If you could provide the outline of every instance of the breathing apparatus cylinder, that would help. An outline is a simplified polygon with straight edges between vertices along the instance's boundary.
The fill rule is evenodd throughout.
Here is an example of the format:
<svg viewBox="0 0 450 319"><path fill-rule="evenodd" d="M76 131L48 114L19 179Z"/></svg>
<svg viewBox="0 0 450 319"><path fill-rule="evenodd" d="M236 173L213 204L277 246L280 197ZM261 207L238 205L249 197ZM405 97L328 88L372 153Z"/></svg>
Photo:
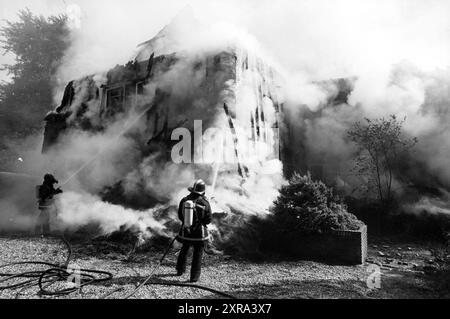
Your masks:
<svg viewBox="0 0 450 319"><path fill-rule="evenodd" d="M186 227L190 227L193 225L194 209L194 202L189 200L184 203L183 215L184 219L184 226Z"/></svg>

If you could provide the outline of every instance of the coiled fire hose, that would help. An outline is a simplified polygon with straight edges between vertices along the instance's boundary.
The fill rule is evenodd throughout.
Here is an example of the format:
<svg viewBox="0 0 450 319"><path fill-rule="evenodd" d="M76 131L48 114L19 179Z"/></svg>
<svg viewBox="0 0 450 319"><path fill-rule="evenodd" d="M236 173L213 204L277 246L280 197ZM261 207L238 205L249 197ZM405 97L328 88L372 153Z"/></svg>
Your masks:
<svg viewBox="0 0 450 319"><path fill-rule="evenodd" d="M50 290L48 288L58 282L68 282L73 273L69 271L69 266L72 256L72 249L70 244L64 236L60 237L68 249L68 255L65 262L61 265L42 261L25 261L9 263L0 265L0 269L12 266L23 265L35 265L48 266L49 268L42 270L28 271L16 273L0 273L0 277L6 277L0 279L0 285L13 279L24 278L22 282L0 286L0 290L15 289L19 289L15 297L17 299L23 290L36 286L39 288L38 295L55 296L59 296L68 295L74 292L79 291L82 287L100 282L111 280L113 277L112 273L105 271L90 269L81 269L76 273L80 280L79 284L69 288L65 288L58 290ZM123 299L127 299L131 297L145 285L158 285L175 286L205 290L227 298L236 299L234 296L211 288L195 284L166 282L151 282L150 280L156 271L162 264L177 238L177 235L170 243L159 262L143 282ZM123 288L119 288L100 298L104 299Z"/></svg>
<svg viewBox="0 0 450 319"><path fill-rule="evenodd" d="M25 265L39 265L48 266L49 268L42 270L28 271L16 273L0 273L0 277L6 277L1 279L0 280L0 284L5 283L13 279L22 278L26 279L18 283L0 286L0 290L13 289L20 289L16 295L16 299L24 289L35 286L39 287L38 295L58 296L67 295L78 290L82 287L91 284L112 279L113 275L111 273L104 271L89 269L79 269L77 276L79 275L80 283L74 287L66 288L58 290L50 290L46 289L58 282L68 282L73 273L69 271L69 266L72 256L72 250L71 246L64 236L60 237L68 249L68 255L65 262L62 265L53 263L38 261L24 261L5 264L0 266L0 269L12 266Z"/></svg>

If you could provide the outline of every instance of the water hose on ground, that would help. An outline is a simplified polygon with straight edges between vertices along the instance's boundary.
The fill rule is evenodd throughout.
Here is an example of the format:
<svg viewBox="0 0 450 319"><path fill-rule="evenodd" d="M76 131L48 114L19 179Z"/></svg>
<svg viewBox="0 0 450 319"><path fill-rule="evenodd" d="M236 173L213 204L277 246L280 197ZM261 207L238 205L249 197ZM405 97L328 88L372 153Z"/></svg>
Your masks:
<svg viewBox="0 0 450 319"><path fill-rule="evenodd" d="M154 285L175 286L189 288L194 288L203 290L211 292L224 297L232 299L236 299L236 297L218 290L204 286L196 284L189 283L159 282L155 281L154 283L150 281L156 271L162 264L165 258L169 252L178 236L175 236L171 241L159 262L153 269L143 282L138 285L133 291L125 296L124 299L128 299L132 297L136 292L146 285ZM119 288L112 292L102 297L105 298L121 289Z"/></svg>
<svg viewBox="0 0 450 319"><path fill-rule="evenodd" d="M30 288L37 285L39 288L38 295L47 295L58 296L67 295L78 290L82 287L91 284L112 279L113 275L109 272L90 269L78 269L76 275L79 276L80 282L78 286L56 290L49 290L47 288L58 282L68 282L72 275L73 277L73 272L70 272L69 266L72 256L72 249L70 244L63 235L61 238L67 248L68 254L64 264L58 264L40 261L24 261L9 263L0 266L0 269L12 266L25 265L37 265L46 266L49 268L42 270L28 271L16 273L0 273L0 277L6 277L1 279L0 280L0 284L5 283L13 279L22 278L26 279L18 283L17 283L0 286L0 290L15 289L21 289L16 296L17 299L19 295L25 288Z"/></svg>
<svg viewBox="0 0 450 319"><path fill-rule="evenodd" d="M40 261L26 261L14 262L0 265L0 269L11 266L24 265L39 265L49 267L43 270L28 271L16 273L0 273L0 277L5 277L0 279L0 284L5 283L12 279L25 278L22 282L0 286L0 290L15 289L20 289L16 295L16 299L26 289L37 286L39 288L38 295L53 296L64 296L80 290L84 286L90 285L105 281L111 280L114 276L110 272L92 269L79 269L76 274L79 278L79 283L72 287L55 290L47 289L51 286L58 282L69 282L74 273L69 271L69 265L72 258L72 248L70 244L63 235L61 238L67 248L68 254L64 264L58 264ZM157 269L159 269L177 237L175 237L170 243L159 262L143 282L123 299L127 299L131 297L145 285L155 285L174 286L199 289L211 292L226 298L236 299L234 296L205 286L195 284L166 282L150 282ZM103 299L123 288L119 288L102 297Z"/></svg>

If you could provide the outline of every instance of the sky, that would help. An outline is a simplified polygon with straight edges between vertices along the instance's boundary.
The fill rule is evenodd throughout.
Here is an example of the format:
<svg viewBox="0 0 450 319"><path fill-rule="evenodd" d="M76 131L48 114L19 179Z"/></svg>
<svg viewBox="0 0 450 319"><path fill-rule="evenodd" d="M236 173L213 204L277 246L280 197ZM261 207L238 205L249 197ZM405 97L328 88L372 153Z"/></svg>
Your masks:
<svg viewBox="0 0 450 319"><path fill-rule="evenodd" d="M230 25L256 39L266 53L292 73L307 80L354 75L361 71L379 73L404 60L428 70L450 66L450 0L301 0L297 1L283 0L272 1L262 0L167 0L163 1L141 0L0 0L0 25L4 24L4 20L15 20L17 10L28 7L33 13L46 15L66 13L74 17L73 31L75 42L71 58L83 63L79 76L84 72L99 71L94 68L106 68L125 62L137 44L151 38L181 10L187 5L191 6L197 18L205 23ZM10 55L0 56L0 64L14 61ZM3 72L0 79L6 79Z"/></svg>

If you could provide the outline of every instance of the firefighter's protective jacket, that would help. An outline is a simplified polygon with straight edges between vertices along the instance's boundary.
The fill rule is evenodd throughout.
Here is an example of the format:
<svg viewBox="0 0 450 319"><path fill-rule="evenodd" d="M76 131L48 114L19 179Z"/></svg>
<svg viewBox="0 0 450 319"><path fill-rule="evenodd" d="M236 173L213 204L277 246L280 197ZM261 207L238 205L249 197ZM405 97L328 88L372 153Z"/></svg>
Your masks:
<svg viewBox="0 0 450 319"><path fill-rule="evenodd" d="M52 184L46 183L44 182L43 184L39 186L38 195L38 201L39 207L40 209L44 209L50 207L53 203L53 196L57 194L62 193L62 190L58 188L59 189L55 189Z"/></svg>
<svg viewBox="0 0 450 319"><path fill-rule="evenodd" d="M182 199L179 206L178 215L183 224L180 230L178 238L183 241L183 240L195 242L199 242L208 240L209 236L208 231L206 226L211 222L212 214L210 205L207 199L203 195L192 193ZM184 203L189 200L194 203L194 210L193 223L191 227L185 227L184 222L184 216L183 212L184 208Z"/></svg>

